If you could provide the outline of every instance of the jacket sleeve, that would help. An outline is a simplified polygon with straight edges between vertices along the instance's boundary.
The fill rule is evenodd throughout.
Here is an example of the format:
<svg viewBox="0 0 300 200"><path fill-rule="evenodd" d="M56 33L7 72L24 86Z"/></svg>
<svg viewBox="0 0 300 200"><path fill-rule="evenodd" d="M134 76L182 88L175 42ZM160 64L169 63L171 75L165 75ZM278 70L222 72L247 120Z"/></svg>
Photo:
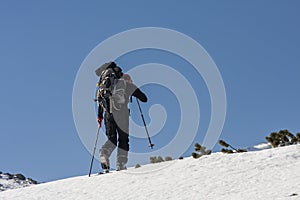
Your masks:
<svg viewBox="0 0 300 200"><path fill-rule="evenodd" d="M101 102L101 98L102 98L100 94L100 89L98 89L97 92L96 97L98 101L98 115L97 113L98 118L102 118L103 120L103 115L104 111L103 104Z"/></svg>
<svg viewBox="0 0 300 200"><path fill-rule="evenodd" d="M137 86L133 84L129 84L128 88L129 90L129 96L133 96L139 99L139 100L143 102L147 102L147 96L138 88L137 87Z"/></svg>
<svg viewBox="0 0 300 200"><path fill-rule="evenodd" d="M98 106L98 118L104 119L103 118L103 114L104 110L102 105L99 103Z"/></svg>
<svg viewBox="0 0 300 200"><path fill-rule="evenodd" d="M147 102L147 96L138 88L133 92L132 96L133 96L137 98L141 101L143 102Z"/></svg>

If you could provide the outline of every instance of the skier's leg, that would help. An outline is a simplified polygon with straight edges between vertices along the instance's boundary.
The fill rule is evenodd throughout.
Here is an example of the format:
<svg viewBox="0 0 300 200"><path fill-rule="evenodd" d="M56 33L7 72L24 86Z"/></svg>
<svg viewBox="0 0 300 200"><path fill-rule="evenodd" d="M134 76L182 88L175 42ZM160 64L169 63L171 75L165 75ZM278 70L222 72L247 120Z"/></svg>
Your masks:
<svg viewBox="0 0 300 200"><path fill-rule="evenodd" d="M118 136L118 143L117 162L117 170L121 170L126 169L126 166L125 166L128 160L129 142L129 119L128 117L123 120L127 120L123 123L127 124L124 126L122 126L122 129L118 127L117 126Z"/></svg>
<svg viewBox="0 0 300 200"><path fill-rule="evenodd" d="M103 169L107 169L108 170L110 166L109 165L109 158L114 149L116 148L117 144L117 138L116 125L112 117L109 113L106 113L105 116L105 124L107 140L100 150L100 161Z"/></svg>

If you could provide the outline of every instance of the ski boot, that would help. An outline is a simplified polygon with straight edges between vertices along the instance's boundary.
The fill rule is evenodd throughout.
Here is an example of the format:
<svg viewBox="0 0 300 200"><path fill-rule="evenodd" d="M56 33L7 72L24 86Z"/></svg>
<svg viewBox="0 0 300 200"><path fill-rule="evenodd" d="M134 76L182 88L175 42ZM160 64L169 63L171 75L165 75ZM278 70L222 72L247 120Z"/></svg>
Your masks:
<svg viewBox="0 0 300 200"><path fill-rule="evenodd" d="M117 167L116 171L126 170L127 169L125 164L123 163L117 163Z"/></svg>
<svg viewBox="0 0 300 200"><path fill-rule="evenodd" d="M109 173L110 166L109 162L109 158L105 155L101 154L100 156L100 160L101 166L103 170L103 173Z"/></svg>

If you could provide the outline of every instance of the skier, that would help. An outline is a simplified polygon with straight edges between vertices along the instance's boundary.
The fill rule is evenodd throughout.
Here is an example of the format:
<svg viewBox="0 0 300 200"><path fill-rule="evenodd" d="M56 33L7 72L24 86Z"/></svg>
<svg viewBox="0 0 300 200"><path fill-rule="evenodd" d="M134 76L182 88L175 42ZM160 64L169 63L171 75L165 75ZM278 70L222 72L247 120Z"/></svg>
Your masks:
<svg viewBox="0 0 300 200"><path fill-rule="evenodd" d="M109 172L110 166L109 162L109 158L112 153L117 146L117 171L126 169L126 164L128 160L129 142L129 112L128 104L132 96L137 98L143 102L147 102L147 97L137 86L132 83L131 77L127 74L123 74L121 68L117 66L114 62L111 62L108 68L113 68L112 72L117 76L110 75L103 79L107 79L98 85L105 84L106 89L102 89L102 94L100 88L97 95L98 99L101 98L98 109L98 122L100 127L104 118L107 140L100 150L100 158L101 166L104 172ZM112 76L116 78L116 80L114 80L107 78ZM110 73L104 71L101 75ZM112 89L107 89L109 87Z"/></svg>

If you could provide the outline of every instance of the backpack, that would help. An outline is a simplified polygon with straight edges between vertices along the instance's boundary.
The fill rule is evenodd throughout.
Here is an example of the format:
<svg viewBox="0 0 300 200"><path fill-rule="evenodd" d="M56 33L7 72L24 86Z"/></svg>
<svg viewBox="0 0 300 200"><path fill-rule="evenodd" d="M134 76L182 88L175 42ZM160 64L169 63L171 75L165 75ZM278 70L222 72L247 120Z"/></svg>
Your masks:
<svg viewBox="0 0 300 200"><path fill-rule="evenodd" d="M122 74L122 69L115 64L117 63L111 62L103 64L100 68L98 68L95 72L98 77L99 75L99 81L97 85L99 88L99 95L104 99L110 96L111 96L113 88L113 87L116 83L118 79L122 77L123 73Z"/></svg>
<svg viewBox="0 0 300 200"><path fill-rule="evenodd" d="M123 107L125 105L127 109L128 98L126 95L127 81L123 78L119 78L115 84L114 84L111 96L111 102L112 108L116 111L120 111Z"/></svg>
<svg viewBox="0 0 300 200"><path fill-rule="evenodd" d="M118 80L122 77L123 73L121 68L117 66L114 62L110 62L104 64L99 68L95 71L99 78L98 86L97 97L98 102L104 104L105 109L107 109L107 103L106 101L110 100L110 109L108 110L112 111L111 106L115 104L115 100L119 104L123 102L122 98L123 99L125 99L124 94L125 96L125 90L122 90L116 89L118 84Z"/></svg>
<svg viewBox="0 0 300 200"><path fill-rule="evenodd" d="M98 82L99 90L99 95L103 98L105 99L112 95L113 89L118 80L114 72L111 68L107 68L109 69L104 70L100 76L99 83Z"/></svg>

